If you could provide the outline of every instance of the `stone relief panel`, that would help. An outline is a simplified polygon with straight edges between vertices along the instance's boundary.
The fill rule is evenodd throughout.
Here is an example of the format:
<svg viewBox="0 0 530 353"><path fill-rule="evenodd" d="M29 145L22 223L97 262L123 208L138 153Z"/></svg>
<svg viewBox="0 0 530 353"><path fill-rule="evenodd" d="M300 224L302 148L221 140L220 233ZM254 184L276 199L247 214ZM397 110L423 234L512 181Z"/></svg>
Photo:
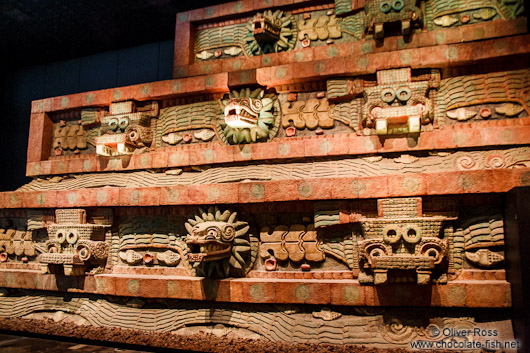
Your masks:
<svg viewBox="0 0 530 353"><path fill-rule="evenodd" d="M38 258L42 273L63 273L67 276L74 275L83 275L87 272L97 273L102 271L109 255L108 231L112 223L112 211L107 209L101 209L94 211L94 215L87 222L87 212L83 209L56 209L55 214L55 220L45 224L48 234L48 240L43 244L36 244L35 248L40 254Z"/></svg>
<svg viewBox="0 0 530 353"><path fill-rule="evenodd" d="M274 165L267 163L257 163L245 166L212 166L207 168L185 171L181 169L171 169L159 171L141 171L126 173L97 173L35 179L17 190L22 191L69 190L88 187L92 188L109 186L116 187L159 187L177 185L191 185L217 183L238 182L245 180L301 180L308 177L315 178L346 177L365 177L385 175L407 174L448 171L526 168L530 167L530 147L521 147L501 150L477 151L464 151L452 152L448 151L413 154L404 154L397 157L370 156L357 158L345 158L327 161L315 161L309 164L289 163ZM414 192L417 187L415 179L410 179L407 189Z"/></svg>
<svg viewBox="0 0 530 353"><path fill-rule="evenodd" d="M157 146L164 146L209 141L215 138L222 144L235 144L261 142L268 141L275 137L280 124L281 112L277 95L272 93L267 93L262 89L251 90L247 88L240 91L232 91L225 99L164 108L161 111L157 133Z"/></svg>
<svg viewBox="0 0 530 353"><path fill-rule="evenodd" d="M87 134L82 124L81 120L77 122L71 122L67 125L66 121L62 120L55 126L52 147L54 151L54 155L57 156L63 155L67 151L71 151L75 154L79 154L83 150L87 149Z"/></svg>
<svg viewBox="0 0 530 353"><path fill-rule="evenodd" d="M257 13L250 21L247 26L249 31L245 37L246 45L246 51L250 56L285 51L293 49L296 41L297 27L297 23L290 13L279 10L274 11L268 10L263 13Z"/></svg>
<svg viewBox="0 0 530 353"><path fill-rule="evenodd" d="M415 272L417 277L416 282L420 284L429 284L434 271L445 273L449 245L446 239L441 239L443 222L452 219L444 216L432 217L424 217L421 206L421 198L411 198L407 199L384 199L378 201L378 208L379 218L365 218L360 220L363 231L364 239L358 242L360 266L361 270L359 277L360 283L367 283L382 284L388 281L389 272L396 271ZM446 278L441 280L446 282Z"/></svg>
<svg viewBox="0 0 530 353"><path fill-rule="evenodd" d="M164 266L173 267L179 265L181 260L186 261L186 247L181 239L182 227L183 217L176 216L158 216L134 215L121 218L118 225L119 243L118 247L120 264L131 265L156 266Z"/></svg>
<svg viewBox="0 0 530 353"><path fill-rule="evenodd" d="M278 226L273 229L266 227L262 228L260 234L260 255L264 260L264 266L267 271L273 271L277 269L277 261L291 261L296 263L303 262L321 262L325 260L325 253L320 247L320 242L317 238L317 233L312 225L306 226L302 224L288 226ZM309 264L302 264L302 269L308 268Z"/></svg>
<svg viewBox="0 0 530 353"><path fill-rule="evenodd" d="M334 120L330 115L330 108L327 98L320 99L310 99L306 101L302 100L298 100L292 103L288 102L284 103L282 107L283 114L282 119L282 127L287 129L292 125L298 129L308 129L313 130L317 128L321 128L328 129L334 127Z"/></svg>
<svg viewBox="0 0 530 353"><path fill-rule="evenodd" d="M442 283L456 279L465 270L502 270L504 265L504 228L502 214L496 205L497 199L475 201L471 197L421 197L352 201L322 201L305 203L297 210L293 205L288 212L273 209L265 205L254 208L240 205L237 211L215 206L203 208L168 206L156 210L152 208L131 208L116 210L109 208L34 210L3 213L0 234L0 268L41 269L42 273L77 276L105 273L170 275L223 278L264 276L274 278L290 278L298 272L317 279L327 272L339 274L340 278L357 278L361 283L378 285L389 282Z"/></svg>
<svg viewBox="0 0 530 353"><path fill-rule="evenodd" d="M276 134L278 130L281 113L277 97L273 94L267 94L261 89L257 89L253 91L247 88L240 91L241 92L233 91L230 95L229 99L221 101L224 114L218 125L222 132L223 141L232 144L256 142L260 140L265 141L271 140Z"/></svg>
<svg viewBox="0 0 530 353"><path fill-rule="evenodd" d="M52 121L59 120L54 125L52 141L52 156L58 156L85 153L95 153L102 156L118 156L131 154L138 150L150 147L153 140L153 131L156 124L151 121L156 119L159 111L157 102L144 103L138 106L132 101L111 103L108 111L102 108L89 108L78 111L59 113L51 116Z"/></svg>
<svg viewBox="0 0 530 353"><path fill-rule="evenodd" d="M199 103L187 104L162 108L160 112L160 118L157 126L156 143L157 147L195 142L209 141L213 139L215 135L217 119L222 113L219 101L208 101Z"/></svg>
<svg viewBox="0 0 530 353"><path fill-rule="evenodd" d="M333 43L333 39L337 39L342 37L341 25L339 23L339 19L330 13L322 16L304 19L299 22L299 27L298 40L300 40L303 47L307 47L310 46L311 41L329 41L329 43Z"/></svg>
<svg viewBox="0 0 530 353"><path fill-rule="evenodd" d="M453 27L476 23L498 19L509 19L521 16L524 11L524 2L519 0L511 1L497 1L493 0L483 1L464 0L456 1L450 1L438 0L436 1L429 1L425 2L425 12L428 18L427 25L429 30L440 28Z"/></svg>
<svg viewBox="0 0 530 353"><path fill-rule="evenodd" d="M232 24L227 26L219 26L197 30L195 38L195 55L198 60L207 60L219 58L228 58L242 55L246 56L250 56L287 51L293 49L296 42L298 29L298 22L290 13L279 10L274 11L268 10L262 13L258 13L246 22L240 21L236 24Z"/></svg>
<svg viewBox="0 0 530 353"><path fill-rule="evenodd" d="M457 313L442 309L402 308L391 309L358 307L334 307L293 305L247 304L243 303L212 306L209 302L189 302L165 299L151 300L72 295L64 296L38 292L27 295L13 291L6 291L0 299L0 318L51 319L48 325L60 324L75 327L80 325L87 326L137 330L141 332L157 332L160 336L169 333L179 335L202 334L209 333L219 337L259 339L269 342L328 344L335 345L353 344L381 348L410 348L410 342L417 340L431 342L456 340L454 335L441 335L441 330L495 330L496 339L513 339L510 321L507 314L490 316L487 322L483 322L481 313L476 310L462 309ZM465 337L457 337L462 341L479 340L486 337Z"/></svg>
<svg viewBox="0 0 530 353"><path fill-rule="evenodd" d="M248 222L238 219L238 212L227 210L222 211L216 207L210 207L206 209L200 208L188 219L179 214L165 214L155 215L137 214L121 218L118 225L117 250L119 254L118 266L133 266L146 268L174 267L176 273L191 276L222 277L242 277L252 268L258 249L258 239L253 233Z"/></svg>
<svg viewBox="0 0 530 353"><path fill-rule="evenodd" d="M377 87L367 87L363 90L364 100L362 126L366 128L375 129L377 135L381 135L405 133L420 133L422 125L430 124L433 120L433 107L429 90L438 88L440 81L440 73L434 70L431 74L418 77L413 83L410 68L377 71Z"/></svg>
<svg viewBox="0 0 530 353"><path fill-rule="evenodd" d="M423 27L423 15L422 11L417 5L417 0L396 0L392 1L382 0L375 0L373 1L367 1L364 9L366 14L366 31L369 33L373 33L374 38L383 38L385 24L399 23L401 28L401 34L404 36L409 36L412 32L414 27L419 28Z"/></svg>
<svg viewBox="0 0 530 353"><path fill-rule="evenodd" d="M308 47L327 45L335 43L358 41L367 38L381 39L387 36L403 35L407 41L413 33L425 30L436 30L494 20L509 20L524 15L524 2L520 0L509 1L495 0L480 1L474 0L449 1L445 0L430 0L426 1L416 0L381 0L367 1L363 9L352 9L351 1L335 0L335 7L323 5L318 9L313 8L297 9L291 12L279 10L269 10L257 13L251 17L225 22L211 23L204 25L198 25L195 36L195 56L197 62L243 56L247 57Z"/></svg>
<svg viewBox="0 0 530 353"><path fill-rule="evenodd" d="M454 124L460 122L468 122L495 119L505 119L529 116L530 93L530 70L518 70L512 71L464 76L459 75L443 79L440 84L439 93L436 97L436 112L438 123L443 124Z"/></svg>
<svg viewBox="0 0 530 353"><path fill-rule="evenodd" d="M35 259L36 253L34 246L34 235L32 231L27 229L25 217L2 217L0 220L0 263L13 262L21 262L26 263Z"/></svg>
<svg viewBox="0 0 530 353"><path fill-rule="evenodd" d="M343 18L339 18L334 15L334 11L331 9L293 14L279 10L268 10L262 13L258 13L245 22L245 19L235 20L235 24L224 25L223 23L198 26L195 36L195 53L196 61L205 61L242 56L246 57L287 51L297 48L330 44L338 42L357 40L361 39L364 22L364 14L358 14Z"/></svg>
<svg viewBox="0 0 530 353"><path fill-rule="evenodd" d="M104 115L100 120L100 124L101 128L100 135L95 138L96 154L104 156L113 156L130 154L137 150L151 145L153 138L153 128L151 125L151 120L157 117L159 112L158 105L155 101L147 106L143 106L141 110L135 107L135 103L131 101L126 102L112 103L108 115Z"/></svg>
<svg viewBox="0 0 530 353"><path fill-rule="evenodd" d="M460 76L457 71L446 70L443 74L438 70L415 70L404 68L377 71L375 75L356 77L331 78L318 84L306 83L289 87L278 87L280 94L272 88L245 88L225 94L221 99L214 100L211 95L196 103L174 105L174 100L136 104L132 101L112 103L109 111L97 107L51 114L55 122L52 139L51 160L74 154L96 154L102 156L124 156L178 145L213 142L225 145L237 145L270 141L277 137L312 136L316 135L354 133L361 135L393 136L418 134L441 126L473 122L528 117L530 110L530 69Z"/></svg>
<svg viewBox="0 0 530 353"><path fill-rule="evenodd" d="M351 245L341 238L323 242L319 245L326 253L343 259L358 276L360 283L414 282L420 284L425 284L430 282L443 283L457 278L464 269L502 269L504 258L504 231L502 215L496 208L495 201L488 206L461 207L455 198L419 198L379 199L376 207L371 200L350 203L344 202L315 202L314 217L316 230L340 229L344 224L355 224L361 226L351 232ZM349 253L348 257L347 246L351 246Z"/></svg>
<svg viewBox="0 0 530 353"><path fill-rule="evenodd" d="M210 207L207 211L200 209L194 218L189 218L185 224L187 232L186 241L188 249L188 258L192 266L192 271L198 275L220 277L241 277L250 270L256 258L258 247L258 239L253 233L248 222L239 220L237 212L226 210L222 212L216 207Z"/></svg>
<svg viewBox="0 0 530 353"><path fill-rule="evenodd" d="M491 269L502 268L504 264L504 224L501 209L479 207L477 210L470 212L466 220L457 227L454 234L455 246L460 250L459 257L455 259L455 266L457 269L466 268Z"/></svg>

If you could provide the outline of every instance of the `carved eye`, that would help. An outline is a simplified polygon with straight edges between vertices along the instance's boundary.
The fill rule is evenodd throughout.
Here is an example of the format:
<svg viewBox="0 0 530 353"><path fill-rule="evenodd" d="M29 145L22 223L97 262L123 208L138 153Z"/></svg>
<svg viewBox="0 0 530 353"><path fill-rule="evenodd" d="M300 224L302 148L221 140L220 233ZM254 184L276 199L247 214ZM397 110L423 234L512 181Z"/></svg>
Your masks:
<svg viewBox="0 0 530 353"><path fill-rule="evenodd" d="M380 6L380 11L384 13L388 13L392 9L392 5L388 2L382 2Z"/></svg>
<svg viewBox="0 0 530 353"><path fill-rule="evenodd" d="M91 252L90 252L89 248L84 245L80 245L82 246L78 246L77 250L77 254L80 260L85 261L89 260L91 256Z"/></svg>
<svg viewBox="0 0 530 353"><path fill-rule="evenodd" d="M397 243L400 240L401 236L401 234L394 228L390 228L390 227L383 230L383 238L386 243L393 244Z"/></svg>
<svg viewBox="0 0 530 353"><path fill-rule="evenodd" d="M403 0L395 0L392 5L392 7L395 11L399 12L400 11L404 8L405 5Z"/></svg>
<svg viewBox="0 0 530 353"><path fill-rule="evenodd" d="M246 98L248 99L242 99L239 101L239 105L247 107L250 107L249 100L251 99Z"/></svg>
<svg viewBox="0 0 530 353"><path fill-rule="evenodd" d="M382 90L381 94L381 98L384 102L389 103L389 104L393 102L396 96L395 91L391 88L386 88Z"/></svg>
<svg viewBox="0 0 530 353"><path fill-rule="evenodd" d="M66 239L69 244L73 244L77 242L78 238L78 234L76 230L70 230L67 234Z"/></svg>
<svg viewBox="0 0 530 353"><path fill-rule="evenodd" d="M219 233L218 229L214 228L209 228L207 231L207 237L212 237L217 238Z"/></svg>
<svg viewBox="0 0 530 353"><path fill-rule="evenodd" d="M262 104L261 100L253 100L251 99L250 101L251 107L254 111L259 112L262 108Z"/></svg>
<svg viewBox="0 0 530 353"><path fill-rule="evenodd" d="M108 123L109 128L113 131L116 131L118 127L119 123L118 119L116 118L112 118Z"/></svg>
<svg viewBox="0 0 530 353"><path fill-rule="evenodd" d="M411 93L412 95L411 89L407 87L402 87L398 89L396 93L396 97L402 102L407 102L411 97Z"/></svg>
<svg viewBox="0 0 530 353"><path fill-rule="evenodd" d="M412 226L405 230L403 237L406 242L414 244L419 242L421 239L421 230L413 226Z"/></svg>
<svg viewBox="0 0 530 353"><path fill-rule="evenodd" d="M130 141L135 142L137 142L139 139L139 135L137 131L135 130L131 130L133 131L130 131L128 136L129 136Z"/></svg>
<svg viewBox="0 0 530 353"><path fill-rule="evenodd" d="M48 249L48 253L59 253L59 249L57 245L55 244L49 244L47 248Z"/></svg>
<svg viewBox="0 0 530 353"><path fill-rule="evenodd" d="M56 236L57 242L61 243L61 244L65 242L66 240L66 230L59 230L56 232Z"/></svg>
<svg viewBox="0 0 530 353"><path fill-rule="evenodd" d="M444 257L442 253L443 250L441 249L439 245L430 243L426 243L428 244L424 244L420 250L421 254L432 258L435 264L436 264L440 263L443 259Z"/></svg>
<svg viewBox="0 0 530 353"><path fill-rule="evenodd" d="M119 128L123 130L129 125L130 122L129 119L130 118L124 117L119 120Z"/></svg>
<svg viewBox="0 0 530 353"><path fill-rule="evenodd" d="M230 225L226 225L223 230L222 236L222 240L228 242L233 240L235 236L235 231L234 227Z"/></svg>
<svg viewBox="0 0 530 353"><path fill-rule="evenodd" d="M436 260L438 258L439 254L439 253L436 249L432 248L430 249L426 252L426 254L427 256L432 257Z"/></svg>
<svg viewBox="0 0 530 353"><path fill-rule="evenodd" d="M374 248L374 249L370 251L369 255L370 257L374 257L385 256L385 252L382 249L378 248Z"/></svg>

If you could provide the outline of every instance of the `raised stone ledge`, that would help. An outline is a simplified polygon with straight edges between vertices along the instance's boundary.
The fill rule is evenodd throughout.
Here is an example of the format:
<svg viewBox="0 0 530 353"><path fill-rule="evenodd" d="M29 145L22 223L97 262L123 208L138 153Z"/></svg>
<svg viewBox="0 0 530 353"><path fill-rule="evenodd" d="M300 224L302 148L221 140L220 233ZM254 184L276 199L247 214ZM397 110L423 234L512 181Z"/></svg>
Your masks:
<svg viewBox="0 0 530 353"><path fill-rule="evenodd" d="M469 42L488 40L496 38L506 43L500 44L494 40L496 47L510 44L511 38L500 38L526 33L526 18L520 18L510 21L501 20L485 23L480 23L463 27L451 28L414 34L410 42L406 43L399 37L386 37L384 46L378 46L374 39L365 39L355 42L303 48L286 52L262 55L247 58L243 61L239 58L217 60L174 67L174 77L206 75L218 72L228 72L235 73L247 70L257 69L257 72L268 72L268 66L274 72L283 65L305 68L304 72L311 75L313 65L331 59L335 61L339 58L346 58L347 62L341 72L364 73L384 68L407 66L415 68L427 67L430 65L443 67L455 65L462 65L462 61L483 59L494 52L483 46L477 47L478 42L474 44ZM239 76L232 74L229 81L230 85L249 83L236 81ZM445 54L455 50L459 54L457 58L449 57ZM292 79L298 79L301 71L296 69ZM366 67L354 64L358 62L366 62ZM261 84L269 84L263 76ZM473 47L472 52L463 48L469 47ZM482 33L479 37L474 33Z"/></svg>
<svg viewBox="0 0 530 353"><path fill-rule="evenodd" d="M510 284L504 280L458 280L445 284L421 285L401 284L387 284L383 288L362 285L356 280L271 279L259 278L224 279L218 280L199 277L197 278L170 276L132 275L118 275L110 274L79 277L61 277L48 274L44 275L35 271L3 270L0 277L0 287L109 295L133 297L203 300L226 302L297 304L349 305L362 306L429 306L436 307L505 308L511 306L511 293Z"/></svg>
<svg viewBox="0 0 530 353"><path fill-rule="evenodd" d="M130 160L125 166L120 158L99 157L95 155L61 156L48 160L28 159L26 176L57 175L73 173L102 172L179 167L239 162L281 160L333 156L364 155L368 154L439 150L499 145L526 145L530 134L530 117L507 120L496 120L446 126L430 131L423 132L417 137L380 138L376 136L359 136L355 134L341 134L305 137L277 138L270 142L245 145L221 145L215 142L156 149L154 152L129 156ZM30 152L36 150L37 143L31 145Z"/></svg>
<svg viewBox="0 0 530 353"><path fill-rule="evenodd" d="M45 208L68 207L120 206L194 205L250 203L304 200L387 198L423 195L445 195L475 193L497 193L506 192L515 187L530 185L530 168L503 169L430 173L413 173L405 175L397 175L360 178L321 178L315 179L266 181L192 185L177 185L169 187L119 188L111 187L58 191L6 192L0 193L0 208Z"/></svg>
<svg viewBox="0 0 530 353"><path fill-rule="evenodd" d="M451 66L474 65L496 58L500 59L512 56L530 54L530 35L520 35L518 36L492 39L476 42L418 48L398 50L394 49L391 53L383 52L360 55L358 51L344 53L343 57L335 57L319 60L314 58L307 62L256 68L256 82L264 86L272 86L318 79L333 75L359 75L374 73L378 70L407 66L413 68L442 68ZM141 101L165 98L171 96L190 94L225 93L229 91L229 85L241 84L237 82L229 82L229 72L224 72L155 82L49 98L33 101L32 106L32 114L58 111L91 106L105 106L116 100L124 101L133 99ZM282 72L281 79L275 74L279 68Z"/></svg>

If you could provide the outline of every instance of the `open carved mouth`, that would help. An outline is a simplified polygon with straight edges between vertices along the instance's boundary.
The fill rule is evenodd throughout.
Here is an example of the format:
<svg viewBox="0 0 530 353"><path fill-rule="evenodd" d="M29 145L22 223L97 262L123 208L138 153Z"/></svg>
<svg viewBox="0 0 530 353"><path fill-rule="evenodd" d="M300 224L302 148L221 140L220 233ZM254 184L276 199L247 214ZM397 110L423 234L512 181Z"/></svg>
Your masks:
<svg viewBox="0 0 530 353"><path fill-rule="evenodd" d="M253 110L250 106L254 105L259 111L261 103L257 103L260 101L253 101L248 98L248 102L235 100L229 102L226 106L224 110L225 120L226 124L233 128L250 128L256 126L259 117L259 113Z"/></svg>
<svg viewBox="0 0 530 353"><path fill-rule="evenodd" d="M422 122L428 115L428 108L423 104L419 103L412 106L393 106L384 108L376 107L371 110L370 115L375 122L377 134L383 135L388 133L389 125L404 125L408 126L408 133L416 133L420 131Z"/></svg>
<svg viewBox="0 0 530 353"><path fill-rule="evenodd" d="M277 41L279 38L280 28L274 24L267 18L259 16L254 20L252 24L253 30L253 34L257 41L263 43L268 43Z"/></svg>
<svg viewBox="0 0 530 353"><path fill-rule="evenodd" d="M96 147L96 154L106 156L114 156L128 154L132 153L135 150L129 147L126 139L126 134L122 133L117 134L108 134L96 137L95 141Z"/></svg>
<svg viewBox="0 0 530 353"><path fill-rule="evenodd" d="M191 262L212 261L221 259L229 257L231 248L229 243L222 243L215 240L188 240L187 243L190 250L188 254L188 260Z"/></svg>

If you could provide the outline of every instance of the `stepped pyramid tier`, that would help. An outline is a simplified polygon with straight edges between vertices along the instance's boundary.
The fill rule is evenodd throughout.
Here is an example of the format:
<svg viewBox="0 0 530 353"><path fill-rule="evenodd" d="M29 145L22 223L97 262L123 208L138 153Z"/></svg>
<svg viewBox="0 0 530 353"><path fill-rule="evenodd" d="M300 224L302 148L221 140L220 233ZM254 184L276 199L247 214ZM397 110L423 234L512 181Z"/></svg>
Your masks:
<svg viewBox="0 0 530 353"><path fill-rule="evenodd" d="M158 337L189 337L198 332L210 332L225 341L249 338L266 340L268 345L309 343L409 349L418 340L444 344L451 340L450 330L497 330L496 340L513 341L511 284L506 278L510 240L505 234L506 195L512 188L530 186L530 40L522 1L474 0L258 1L242 0L176 14L175 49L173 79L43 99L32 103L26 175L34 179L17 190L0 194L0 319L35 320L34 332L39 332L50 317L100 332L113 332L110 339L119 341L125 328L142 337L154 331Z"/></svg>

